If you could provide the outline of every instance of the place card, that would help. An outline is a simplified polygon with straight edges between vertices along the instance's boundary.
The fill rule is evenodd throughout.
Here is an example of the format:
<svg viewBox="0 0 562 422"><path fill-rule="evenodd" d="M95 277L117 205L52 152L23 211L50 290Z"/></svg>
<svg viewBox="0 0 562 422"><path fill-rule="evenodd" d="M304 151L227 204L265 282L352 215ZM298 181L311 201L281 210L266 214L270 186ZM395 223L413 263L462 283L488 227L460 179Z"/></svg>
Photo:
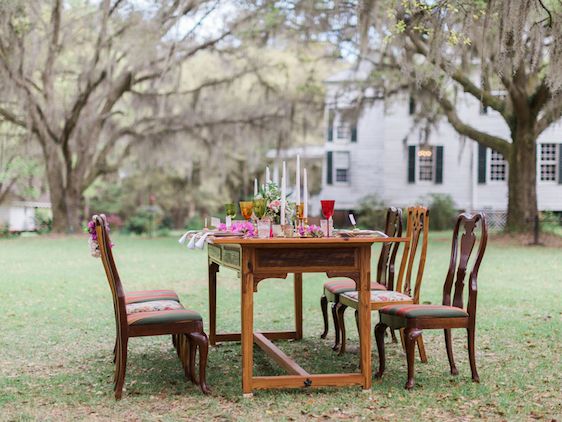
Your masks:
<svg viewBox="0 0 562 422"><path fill-rule="evenodd" d="M221 224L221 220L220 219L215 217L211 217L211 227L215 227L216 228Z"/></svg>

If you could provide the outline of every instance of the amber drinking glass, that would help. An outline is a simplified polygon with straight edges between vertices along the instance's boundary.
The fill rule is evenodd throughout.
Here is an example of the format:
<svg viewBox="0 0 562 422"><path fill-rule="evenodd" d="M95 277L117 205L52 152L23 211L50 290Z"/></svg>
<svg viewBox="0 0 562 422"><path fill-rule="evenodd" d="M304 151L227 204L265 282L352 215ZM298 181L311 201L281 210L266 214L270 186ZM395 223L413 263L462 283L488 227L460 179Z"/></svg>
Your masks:
<svg viewBox="0 0 562 422"><path fill-rule="evenodd" d="M239 203L242 216L248 221L249 221L252 215L253 211L253 202L251 201L242 201Z"/></svg>

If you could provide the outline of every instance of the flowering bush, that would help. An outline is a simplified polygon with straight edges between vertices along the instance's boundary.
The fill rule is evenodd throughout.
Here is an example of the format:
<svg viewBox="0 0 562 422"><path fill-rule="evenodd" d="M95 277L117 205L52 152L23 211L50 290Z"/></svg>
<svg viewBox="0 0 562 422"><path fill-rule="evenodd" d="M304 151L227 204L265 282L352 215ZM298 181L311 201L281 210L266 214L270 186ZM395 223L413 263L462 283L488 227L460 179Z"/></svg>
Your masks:
<svg viewBox="0 0 562 422"><path fill-rule="evenodd" d="M305 226L300 226L298 229L299 235L302 237L310 237L319 238L324 236L324 234L322 230L319 226L313 225L309 225Z"/></svg>
<svg viewBox="0 0 562 422"><path fill-rule="evenodd" d="M247 237L254 237L256 234L256 230L252 222L233 222L229 230L234 233L240 233ZM216 228L220 231L228 231L226 224L222 223Z"/></svg>
<svg viewBox="0 0 562 422"><path fill-rule="evenodd" d="M255 197L255 199L266 199L266 211L265 216L271 218L274 222L279 223L281 211L281 192L276 183L269 181ZM295 213L294 205L285 200L285 214L287 221L291 221Z"/></svg>

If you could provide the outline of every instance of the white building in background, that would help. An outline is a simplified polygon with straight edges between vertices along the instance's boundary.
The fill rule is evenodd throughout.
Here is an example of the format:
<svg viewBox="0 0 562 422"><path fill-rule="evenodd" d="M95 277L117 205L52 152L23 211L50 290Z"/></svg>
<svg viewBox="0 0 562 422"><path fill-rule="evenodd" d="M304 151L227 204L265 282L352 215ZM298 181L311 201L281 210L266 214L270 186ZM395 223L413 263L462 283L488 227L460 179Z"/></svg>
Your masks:
<svg viewBox="0 0 562 422"><path fill-rule="evenodd" d="M345 71L335 75L326 81L326 136L321 199L336 199L336 209L341 211L356 209L361 199L370 194L376 194L386 204L401 207L412 205L422 197L432 193L450 194L458 209L473 210L505 211L507 207L507 177L509 169L502 155L467 138L463 140L445 119L430 133L427 144L420 144L420 134L412 130L415 104L405 92L386 102L373 90L367 93L359 114L350 120L348 111L357 97L349 82L366 78L369 69L360 68L355 71ZM541 133L537 150L537 183L538 205L540 210L562 211L562 125L558 123ZM465 122L483 131L509 139L509 130L501 116L493 110L482 110L479 103L471 95L459 93L457 101L458 113Z"/></svg>
<svg viewBox="0 0 562 422"><path fill-rule="evenodd" d="M10 195L0 206L0 229L7 228L11 232L19 232L34 231L38 229L37 225L36 212L39 209L51 210L51 203L46 201L26 201L14 195Z"/></svg>

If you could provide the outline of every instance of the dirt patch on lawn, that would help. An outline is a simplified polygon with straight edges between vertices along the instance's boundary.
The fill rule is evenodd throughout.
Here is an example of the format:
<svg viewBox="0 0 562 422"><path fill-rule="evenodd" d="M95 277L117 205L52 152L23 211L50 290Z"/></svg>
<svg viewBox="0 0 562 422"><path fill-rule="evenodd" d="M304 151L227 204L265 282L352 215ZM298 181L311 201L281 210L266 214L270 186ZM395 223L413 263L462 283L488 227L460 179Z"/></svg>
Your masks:
<svg viewBox="0 0 562 422"><path fill-rule="evenodd" d="M490 235L489 239L496 245L523 246L527 246L531 245L537 247L545 246L548 247L562 248L562 237L548 233L540 233L539 240L540 245L533 245L534 239L533 234L517 234L495 233Z"/></svg>

